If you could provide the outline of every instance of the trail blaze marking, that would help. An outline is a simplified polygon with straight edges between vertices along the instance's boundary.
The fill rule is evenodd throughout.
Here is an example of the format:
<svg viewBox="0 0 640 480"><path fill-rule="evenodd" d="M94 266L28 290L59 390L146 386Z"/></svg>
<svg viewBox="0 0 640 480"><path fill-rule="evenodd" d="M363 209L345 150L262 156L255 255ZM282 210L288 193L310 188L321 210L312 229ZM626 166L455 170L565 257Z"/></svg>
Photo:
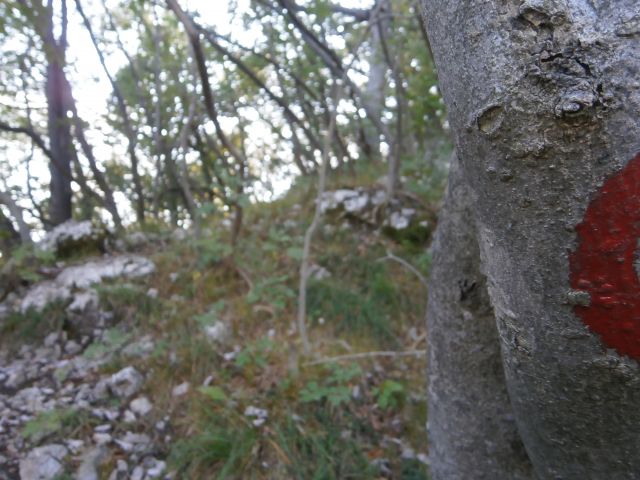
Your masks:
<svg viewBox="0 0 640 480"><path fill-rule="evenodd" d="M576 250L570 254L570 284L573 289L589 292L591 300L589 306L575 306L575 312L592 331L599 335L606 346L614 349L619 353L640 361L640 282L636 265L638 261L640 233L640 154L638 154L619 172L606 181L590 204L581 223L576 226L579 244Z"/></svg>

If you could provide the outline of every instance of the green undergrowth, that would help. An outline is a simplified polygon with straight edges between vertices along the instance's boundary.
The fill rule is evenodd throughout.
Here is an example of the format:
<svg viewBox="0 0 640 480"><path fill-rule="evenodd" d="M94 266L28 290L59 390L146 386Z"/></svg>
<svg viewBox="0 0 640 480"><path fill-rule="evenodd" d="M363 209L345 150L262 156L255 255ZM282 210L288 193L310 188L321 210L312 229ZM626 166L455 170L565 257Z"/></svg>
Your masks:
<svg viewBox="0 0 640 480"><path fill-rule="evenodd" d="M77 436L82 430L89 431L97 424L97 420L93 418L85 411L78 410L73 408L67 408L65 409L58 409L42 412L25 424L22 429L21 434L24 439L36 445L47 441L63 440Z"/></svg>
<svg viewBox="0 0 640 480"><path fill-rule="evenodd" d="M312 246L312 262L330 271L330 277L310 280L307 295L307 321L314 353L311 357L304 356L295 329L299 268L302 252L302 239L313 213L314 190L301 182L289 195L275 202L251 206L246 213L245 227L236 249L230 249L223 229L214 227L204 239L174 243L153 257L159 269L152 282L159 292L161 307L140 317L138 324L162 338L162 345L145 363L155 372L148 389L164 411L170 412L175 422L176 440L168 447L169 463L180 478L282 479L366 479L373 478L428 479L425 464L401 453L408 448L426 454L425 421L424 357L367 358L311 364L314 359L371 351L423 349L426 290L416 275L405 267L386 258L388 251L404 259L426 276L430 262L426 241L417 246L393 241L361 225L334 224L327 220L318 230ZM359 176L329 180L331 187L356 186L380 177L380 170ZM229 326L228 338L219 343L207 339L204 330L220 323ZM172 399L169 387L188 381L194 386L186 396ZM247 413L254 407L268 412L263 424Z"/></svg>
<svg viewBox="0 0 640 480"><path fill-rule="evenodd" d="M395 241L364 225L352 225L327 218L319 228L312 244L311 263L325 268L331 275L308 282L307 317L312 354L304 355L295 327L299 276L303 237L314 212L315 178L300 179L289 194L274 202L248 206L239 243L231 249L226 228L215 222L205 223L203 239L165 240L143 252L156 263L156 272L148 279L127 283L113 281L98 288L102 308L114 314L116 324L83 353L88 360L114 353L100 373L110 373L130 364L148 375L143 391L154 403L152 414L132 427L143 432L168 415L171 423L171 442L158 444L157 455L167 457L170 468L182 479L384 479L427 480L426 466L403 451L427 452L424 428L426 418L424 356L336 358L365 352L420 350L425 349L424 320L426 289L417 276L406 267L388 258L388 251L405 260L426 277L430 264L427 238L414 242ZM329 189L370 184L384 174L384 166L373 166L328 179ZM413 182L413 194L437 201L442 184ZM153 339L152 351L140 356L128 354L126 346L144 335ZM186 381L192 385L187 394L174 398L172 388ZM212 339L206 335L221 326L223 332ZM157 298L146 295L150 288L157 290ZM264 419L251 413L265 410ZM16 319L11 329L21 328Z"/></svg>
<svg viewBox="0 0 640 480"><path fill-rule="evenodd" d="M55 302L45 307L41 312L31 308L24 313L20 312L11 313L0 322L0 346L13 352L20 344L29 343L33 344L42 341L48 333L63 330L66 320L66 304L59 302Z"/></svg>

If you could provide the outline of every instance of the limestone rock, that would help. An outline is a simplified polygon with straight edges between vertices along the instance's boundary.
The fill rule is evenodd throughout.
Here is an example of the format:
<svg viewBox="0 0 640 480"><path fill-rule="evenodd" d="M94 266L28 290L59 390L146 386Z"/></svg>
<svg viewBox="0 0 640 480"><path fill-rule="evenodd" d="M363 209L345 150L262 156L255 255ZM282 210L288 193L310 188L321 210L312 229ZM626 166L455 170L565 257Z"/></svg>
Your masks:
<svg viewBox="0 0 640 480"><path fill-rule="evenodd" d="M49 305L55 302L60 302L65 303L72 299L71 290L67 286L60 284L55 281L46 281L36 285L29 290L23 299L20 305L20 309L23 314L30 310L34 310L40 312Z"/></svg>
<svg viewBox="0 0 640 480"><path fill-rule="evenodd" d="M25 458L20 461L19 469L21 480L52 480L64 471L63 460L68 453L67 447L59 444L52 444L36 448L29 453Z"/></svg>
<svg viewBox="0 0 640 480"><path fill-rule="evenodd" d="M121 277L132 278L136 278L149 275L155 271L155 266L152 261L144 257L133 255L121 255L123 256L106 257L88 262L80 265L69 267L61 272L56 279L57 283L70 287L83 288L87 288L94 284L99 283L106 279Z"/></svg>
<svg viewBox="0 0 640 480"><path fill-rule="evenodd" d="M139 416L144 416L148 414L153 408L152 404L147 397L139 397L130 402L129 409Z"/></svg>
<svg viewBox="0 0 640 480"><path fill-rule="evenodd" d="M64 256L79 250L89 251L94 250L102 251L104 248L104 243L107 231L102 227L96 227L89 221L84 221L78 222L71 220L57 226L47 234L38 246L44 250L53 252L60 256Z"/></svg>
<svg viewBox="0 0 640 480"><path fill-rule="evenodd" d="M132 396L140 390L144 380L143 376L133 367L129 366L112 375L109 383L109 387L113 394L121 398L127 398Z"/></svg>
<svg viewBox="0 0 640 480"><path fill-rule="evenodd" d="M72 289L86 289L105 280L119 277L134 278L146 276L154 272L156 267L152 261L144 257L133 255L122 255L91 260L85 263L68 267L61 271L54 280L42 282L32 287L21 301L20 310L24 313L31 309L42 311L48 305L54 302L68 302L74 299L68 309L68 313L77 314L86 314L97 309L98 300L97 295L93 290L81 291L72 296Z"/></svg>
<svg viewBox="0 0 640 480"><path fill-rule="evenodd" d="M189 382L183 382L182 384L178 385L172 389L172 395L173 397L177 397L185 395L189 391L190 387L190 386Z"/></svg>
<svg viewBox="0 0 640 480"><path fill-rule="evenodd" d="M230 336L230 330L226 323L220 321L216 321L213 325L209 325L204 327L205 334L209 340L213 342L220 343L224 343Z"/></svg>
<svg viewBox="0 0 640 480"><path fill-rule="evenodd" d="M99 476L98 469L100 465L104 460L108 452L106 448L102 446L91 449L82 455L80 465L75 475L75 480L99 480Z"/></svg>

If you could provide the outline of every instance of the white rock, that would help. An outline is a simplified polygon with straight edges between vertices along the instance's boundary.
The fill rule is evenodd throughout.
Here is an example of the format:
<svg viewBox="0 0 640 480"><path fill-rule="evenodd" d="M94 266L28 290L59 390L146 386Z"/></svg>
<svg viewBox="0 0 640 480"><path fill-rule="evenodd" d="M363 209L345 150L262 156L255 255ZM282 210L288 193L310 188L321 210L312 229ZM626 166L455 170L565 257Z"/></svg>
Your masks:
<svg viewBox="0 0 640 480"><path fill-rule="evenodd" d="M109 388L115 395L121 398L129 397L138 392L142 385L144 380L143 376L133 367L129 366L112 375L109 382Z"/></svg>
<svg viewBox="0 0 640 480"><path fill-rule="evenodd" d="M224 322L220 321L216 321L213 325L205 326L204 329L205 334L209 340L218 343L222 343L226 341L230 336L230 332L228 326Z"/></svg>
<svg viewBox="0 0 640 480"><path fill-rule="evenodd" d="M400 230L404 229L408 227L410 223L410 216L406 216L400 212L392 212L389 218L388 222L389 226L396 230Z"/></svg>
<svg viewBox="0 0 640 480"><path fill-rule="evenodd" d="M10 406L15 409L25 411L32 413L36 413L42 411L44 408L44 396L41 390L37 387L30 387L19 391L14 396L9 402Z"/></svg>
<svg viewBox="0 0 640 480"><path fill-rule="evenodd" d="M94 441L97 445L102 445L110 443L112 441L112 437L110 434L106 433L94 433L92 437Z"/></svg>
<svg viewBox="0 0 640 480"><path fill-rule="evenodd" d="M126 346L123 351L124 355L136 357L143 357L149 355L155 348L155 344L152 335L145 335L137 341Z"/></svg>
<svg viewBox="0 0 640 480"><path fill-rule="evenodd" d="M20 461L19 465L20 477L23 480L51 480L62 473L64 469L62 461L69 452L65 446L58 444L52 444L36 448Z"/></svg>
<svg viewBox="0 0 640 480"><path fill-rule="evenodd" d="M68 311L74 313L82 313L90 310L94 310L98 308L99 302L99 297L96 291L92 289L80 292L75 295L71 304L67 308Z"/></svg>
<svg viewBox="0 0 640 480"><path fill-rule="evenodd" d="M154 299L158 297L159 294L158 289L154 288L150 288L147 292L147 296Z"/></svg>
<svg viewBox="0 0 640 480"><path fill-rule="evenodd" d="M173 397L177 397L185 395L189 391L190 387L190 383L188 382L183 382L182 384L175 386L172 390L172 395Z"/></svg>
<svg viewBox="0 0 640 480"><path fill-rule="evenodd" d="M354 190L346 189L342 189L334 191L324 192L320 200L320 208L322 212L326 212L328 210L333 210L337 208L348 199L354 197L358 196L358 192Z"/></svg>
<svg viewBox="0 0 640 480"><path fill-rule="evenodd" d="M226 361L231 361L235 359L240 352L241 350L239 346L235 345L233 350L229 352L224 353L222 358Z"/></svg>
<svg viewBox="0 0 640 480"><path fill-rule="evenodd" d="M82 349L81 345L80 345L76 342L72 340L69 340L65 345L64 350L66 354L71 355L75 355L81 351Z"/></svg>
<svg viewBox="0 0 640 480"><path fill-rule="evenodd" d="M127 431L124 437L115 440L115 442L123 451L128 452L139 452L143 451L150 445L151 441L150 437L145 434L138 434Z"/></svg>
<svg viewBox="0 0 640 480"><path fill-rule="evenodd" d="M266 421L266 419L264 418L257 418L253 420L252 423L254 426L259 427L263 425Z"/></svg>
<svg viewBox="0 0 640 480"><path fill-rule="evenodd" d="M70 220L57 226L46 234L42 241L38 245L41 249L49 251L57 251L58 247L69 241L77 242L86 239L90 239L96 236L98 232L94 228L90 221L84 221L78 222Z"/></svg>
<svg viewBox="0 0 640 480"><path fill-rule="evenodd" d="M134 278L146 276L155 271L155 266L152 261L144 257L133 255L121 255L123 256L107 257L97 260L90 261L81 265L69 267L62 271L56 278L56 283L70 287L83 288L87 288L106 279L121 277Z"/></svg>
<svg viewBox="0 0 640 480"><path fill-rule="evenodd" d="M135 399L130 403L129 407L131 411L141 416L147 415L153 408L152 404L147 397L139 397Z"/></svg>
<svg viewBox="0 0 640 480"><path fill-rule="evenodd" d="M414 450L410 447L408 446L404 446L401 453L401 458L411 460L416 458L416 454Z"/></svg>
<svg viewBox="0 0 640 480"><path fill-rule="evenodd" d="M57 342L59 338L59 333L57 332L52 332L46 336L43 343L45 347L53 347Z"/></svg>
<svg viewBox="0 0 640 480"><path fill-rule="evenodd" d="M256 417L252 420L252 424L257 427L263 425L268 417L268 410L252 406L248 406L244 411L244 415L250 417Z"/></svg>
<svg viewBox="0 0 640 480"><path fill-rule="evenodd" d="M317 264L312 264L309 268L308 274L311 279L318 280L322 280L331 277L331 273L325 268Z"/></svg>
<svg viewBox="0 0 640 480"><path fill-rule="evenodd" d="M374 206L378 206L382 204L386 201L387 195L385 191L383 190L376 190L372 197L371 201Z"/></svg>
<svg viewBox="0 0 640 480"><path fill-rule="evenodd" d="M141 466L136 466L131 474L130 480L143 480L144 476L144 468Z"/></svg>
<svg viewBox="0 0 640 480"><path fill-rule="evenodd" d="M80 465L75 475L75 480L99 480L99 476L98 469L100 465L104 460L108 452L103 446L101 446L90 450L82 455Z"/></svg>
<svg viewBox="0 0 640 480"><path fill-rule="evenodd" d="M48 305L55 302L68 302L71 298L71 290L66 286L60 284L55 281L45 281L36 285L29 290L23 299L20 305L20 310L23 314L31 309L40 312Z"/></svg>
<svg viewBox="0 0 640 480"><path fill-rule="evenodd" d="M353 213L357 213L362 211L368 206L369 202L369 195L365 192L360 192L359 194L348 199L344 201L344 207L346 212Z"/></svg>
<svg viewBox="0 0 640 480"><path fill-rule="evenodd" d="M108 397L111 379L107 377L106 379L102 379L98 381L92 390L91 395L94 400L102 400Z"/></svg>
<svg viewBox="0 0 640 480"><path fill-rule="evenodd" d="M147 476L151 478L158 478L163 474L166 469L166 462L152 458L152 462L145 461L145 465L147 468ZM146 463L150 463L149 467Z"/></svg>
<svg viewBox="0 0 640 480"><path fill-rule="evenodd" d="M85 289L104 280L119 277L136 278L149 275L155 271L155 264L145 257L130 255L123 256L109 257L90 261L84 264L68 267L58 274L55 280L42 282L31 288L24 297L20 305L21 312L26 313L30 308L40 312L48 305L56 301L67 302L72 299L71 288L81 288ZM97 294L93 291L76 293L73 303L68 307L70 312L85 312L89 307L97 306L98 302Z"/></svg>
<svg viewBox="0 0 640 480"><path fill-rule="evenodd" d="M86 443L82 440L76 439L70 439L65 441L66 445L71 452L71 453L76 454L80 452L83 448L85 444Z"/></svg>
<svg viewBox="0 0 640 480"><path fill-rule="evenodd" d="M125 411L123 415L123 419L124 423L132 423L136 421L138 419L137 418L133 412L127 409Z"/></svg>

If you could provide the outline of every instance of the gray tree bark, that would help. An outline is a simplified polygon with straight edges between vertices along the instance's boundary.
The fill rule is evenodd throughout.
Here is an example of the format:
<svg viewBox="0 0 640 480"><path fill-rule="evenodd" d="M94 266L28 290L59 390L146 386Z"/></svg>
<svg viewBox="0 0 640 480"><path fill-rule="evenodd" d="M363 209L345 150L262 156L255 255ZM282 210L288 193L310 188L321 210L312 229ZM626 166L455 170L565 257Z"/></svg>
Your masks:
<svg viewBox="0 0 640 480"><path fill-rule="evenodd" d="M428 310L429 390L429 414L428 427L433 478L450 480L481 479L493 480L498 479L524 480L533 478L532 468L517 432L505 384L498 334L487 290L486 279L480 270L480 253L472 213L473 195L463 178L454 153L445 200L433 246L435 256L432 263Z"/></svg>
<svg viewBox="0 0 640 480"><path fill-rule="evenodd" d="M474 202L467 222L475 222L481 262L496 323L486 322L486 329L496 328L500 344L505 382L519 435L539 479L637 479L640 475L640 317L636 314L640 293L634 263L639 209L626 207L638 200L640 185L634 169L640 150L640 4L635 0L590 1L580 0L448 0L423 0L425 19L465 181ZM456 352L474 362L486 353L468 354L478 344L470 326L459 321L453 295L437 295L431 295L431 321L430 409L432 466L435 479L482 478L471 472L485 461L486 449L465 452L466 444L455 440L465 434L498 443L501 438L491 427L500 416L490 416L491 422L481 422L482 407L469 422L461 422L440 402L464 402L479 385L460 365L447 384L437 378ZM629 270L632 289L621 292L605 278L588 278L590 265L612 260L622 262L606 275ZM602 185L621 175L628 177L615 190L623 202L606 202L610 191ZM610 327L606 331L587 326L585 318L593 315ZM447 278L441 268L432 276L433 288ZM490 478L516 478L506 468ZM441 346L454 336L461 338L447 350ZM578 249L586 249L588 255L576 263ZM492 400L478 393L478 406ZM481 319L475 315L472 325L479 326ZM446 216L439 228L448 228ZM453 246L439 242L440 250ZM620 241L620 232L629 234Z"/></svg>
<svg viewBox="0 0 640 480"><path fill-rule="evenodd" d="M384 54L381 36L389 31L390 21L389 5L388 0L378 0L372 10L372 14L369 19L371 49L368 57L369 69L367 83L365 88L363 101L367 106L368 112L377 119L381 119L385 100L386 74L389 68ZM366 123L365 128L365 138L371 157L375 160L380 160L380 132L374 123Z"/></svg>

